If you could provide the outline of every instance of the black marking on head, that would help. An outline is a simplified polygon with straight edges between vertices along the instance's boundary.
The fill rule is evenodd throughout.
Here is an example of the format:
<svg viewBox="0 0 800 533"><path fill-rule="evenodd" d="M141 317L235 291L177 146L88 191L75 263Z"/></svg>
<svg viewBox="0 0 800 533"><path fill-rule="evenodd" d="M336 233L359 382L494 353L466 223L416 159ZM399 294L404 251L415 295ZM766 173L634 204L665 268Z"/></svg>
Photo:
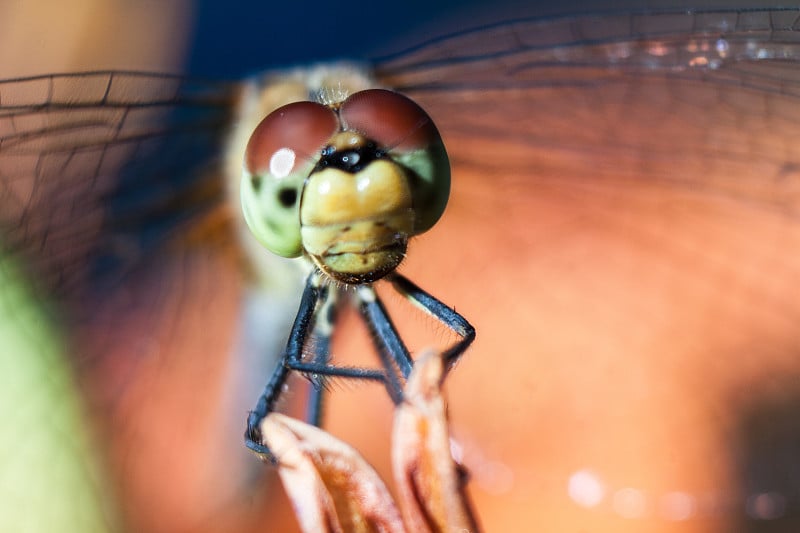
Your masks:
<svg viewBox="0 0 800 533"><path fill-rule="evenodd" d="M290 208L294 206L297 200L297 191L292 188L284 188L278 191L278 199L281 205L286 208Z"/></svg>
<svg viewBox="0 0 800 533"><path fill-rule="evenodd" d="M344 150L338 150L333 146L327 146L322 150L321 157L314 170L315 172L326 168L335 168L350 173L356 173L362 170L373 161L377 159L385 158L387 154L383 149L378 148L376 144L372 142L368 142L363 145Z"/></svg>
<svg viewBox="0 0 800 533"><path fill-rule="evenodd" d="M251 185L256 193L260 192L260 189L262 184L262 180L261 176L257 175L253 175L252 177L251 175Z"/></svg>

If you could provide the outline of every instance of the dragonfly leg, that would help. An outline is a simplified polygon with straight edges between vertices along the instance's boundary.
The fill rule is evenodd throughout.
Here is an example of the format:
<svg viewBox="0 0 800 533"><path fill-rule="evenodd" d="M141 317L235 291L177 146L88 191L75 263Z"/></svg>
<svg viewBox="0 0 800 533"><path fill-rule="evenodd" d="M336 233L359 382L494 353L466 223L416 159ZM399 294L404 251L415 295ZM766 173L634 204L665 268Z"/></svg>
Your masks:
<svg viewBox="0 0 800 533"><path fill-rule="evenodd" d="M327 366L330 358L330 346L338 311L337 300L337 291L332 291L324 285L320 290L319 302L314 319L314 329L312 335L313 341L313 353L312 362L317 365ZM306 422L320 427L322 421L324 405L324 382L319 375L307 375L311 384L311 388L306 409Z"/></svg>
<svg viewBox="0 0 800 533"><path fill-rule="evenodd" d="M415 305L431 315L457 334L462 338L442 354L449 370L461 355L473 341L475 337L475 329L467 320L453 309L440 301L398 273L394 273L385 278L392 283L395 289Z"/></svg>
<svg viewBox="0 0 800 533"><path fill-rule="evenodd" d="M311 382L313 387L307 410L307 419L318 426L321 419L325 376L382 381L393 401L398 404L403 398L403 385L413 366L413 361L381 301L370 284L358 288L358 300L361 313L371 333L383 365L383 370L364 368L336 366L329 363L329 350L336 314L336 293L322 284L321 274L315 272L309 276L282 360L274 372L248 419L245 437L247 447L266 457L272 457L268 448L261 443L260 422L274 407L290 371L302 372ZM462 316L399 274L394 274L388 277L397 291L443 323L462 338L443 354L450 368L474 339L476 331ZM315 339L314 354L310 361L303 361L303 350L308 335L311 330Z"/></svg>
<svg viewBox="0 0 800 533"><path fill-rule="evenodd" d="M299 309L291 330L285 353L262 393L255 407L248 415L245 437L245 443L248 448L266 457L272 457L268 448L261 443L260 422L268 413L272 411L291 369L288 365L288 361L294 357L299 358L309 329L309 325L316 309L320 296L319 282L318 277L313 274L308 279L301 300Z"/></svg>
<svg viewBox="0 0 800 533"><path fill-rule="evenodd" d="M371 286L365 286L358 289L358 298L361 313L372 335L373 340L380 357L386 373L385 385L390 396L397 405L403 398L403 387L404 379L408 377L413 366L413 361L405 345L402 341L383 304ZM398 369L402 375L402 380L398 374Z"/></svg>
<svg viewBox="0 0 800 533"><path fill-rule="evenodd" d="M312 311L308 318L315 318L315 334L319 337L313 358L307 362L303 360L303 346L309 325L309 320L305 320L303 334L295 332L304 311L304 304L305 300L301 301L301 308L291 334L283 364L287 369L303 373L312 383L317 394L322 395L324 387L322 377L332 377L373 380L386 383L391 380L387 371L374 369L340 366L336 366L329 363L329 354L330 338L333 332L332 324L335 317L335 297L332 293L329 298L327 288L315 287L315 299L311 304L318 302L320 305L312 306ZM319 284L318 274L312 274L313 282L309 281L306 291L311 287ZM311 413L312 417L319 416L312 404L322 400L312 399Z"/></svg>

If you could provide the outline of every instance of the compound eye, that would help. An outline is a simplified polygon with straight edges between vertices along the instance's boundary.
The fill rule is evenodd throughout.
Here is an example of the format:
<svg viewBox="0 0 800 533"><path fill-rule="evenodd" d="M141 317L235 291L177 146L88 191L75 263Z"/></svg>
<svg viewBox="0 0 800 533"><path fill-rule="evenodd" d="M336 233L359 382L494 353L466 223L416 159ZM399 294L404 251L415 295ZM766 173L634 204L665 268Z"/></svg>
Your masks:
<svg viewBox="0 0 800 533"><path fill-rule="evenodd" d="M427 148L432 144L440 141L438 132L428 114L412 100L400 94L385 89L371 89L354 93L343 102L340 109L340 117L346 129L356 131L375 141L381 146L391 150L401 152Z"/></svg>
<svg viewBox="0 0 800 533"><path fill-rule="evenodd" d="M419 234L431 228L441 216L447 204L450 188L450 167L444 144L437 129L428 114L414 102L403 95L384 89L370 89L353 94L341 104L339 116L345 129L356 131L371 139L388 152L390 158L405 169L409 179L412 194L415 217L414 234Z"/></svg>
<svg viewBox="0 0 800 533"><path fill-rule="evenodd" d="M317 156L326 143L339 127L336 115L329 107L313 102L296 102L279 108L268 115L261 121L252 134L245 151L245 170L254 175L270 174L278 178L286 176L295 171L296 167Z"/></svg>
<svg viewBox="0 0 800 533"><path fill-rule="evenodd" d="M284 106L272 112L256 127L247 145L241 184L241 196L244 219L253 234L268 250L285 257L296 257L302 254L299 207L299 201L304 183L320 156L322 148L339 129L339 123L335 113L326 106L311 102L299 102Z"/></svg>

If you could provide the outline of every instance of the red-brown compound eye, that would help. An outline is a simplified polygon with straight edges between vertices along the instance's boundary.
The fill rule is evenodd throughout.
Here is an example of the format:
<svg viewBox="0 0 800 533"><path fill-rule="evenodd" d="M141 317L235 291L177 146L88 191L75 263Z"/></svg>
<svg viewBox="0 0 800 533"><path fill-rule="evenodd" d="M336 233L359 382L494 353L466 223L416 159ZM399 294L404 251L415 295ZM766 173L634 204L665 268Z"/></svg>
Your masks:
<svg viewBox="0 0 800 533"><path fill-rule="evenodd" d="M336 115L329 107L313 102L296 102L279 108L265 117L254 130L248 143L245 154L245 168L252 175L260 175L268 173L281 179L291 173L297 165L317 155L332 135L338 131L339 125Z"/></svg>
<svg viewBox="0 0 800 533"><path fill-rule="evenodd" d="M426 148L439 139L439 134L427 113L414 102L403 95L385 89L371 89L358 92L347 98L342 104L340 110L340 117L346 129L356 131L375 141L381 146L392 150L407 151Z"/></svg>

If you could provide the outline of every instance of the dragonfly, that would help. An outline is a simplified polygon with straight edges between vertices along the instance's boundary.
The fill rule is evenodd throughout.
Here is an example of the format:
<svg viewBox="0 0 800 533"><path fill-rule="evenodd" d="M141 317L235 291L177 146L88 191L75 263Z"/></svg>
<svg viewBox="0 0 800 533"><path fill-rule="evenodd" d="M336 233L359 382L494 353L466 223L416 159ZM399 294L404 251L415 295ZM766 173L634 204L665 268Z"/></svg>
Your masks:
<svg viewBox="0 0 800 533"><path fill-rule="evenodd" d="M395 271L405 257L408 237L427 231L443 213L450 185L449 164L441 138L426 113L409 99L384 89L367 89L351 93L348 89L336 88L348 96L329 98L333 88L324 83L308 92L322 94L322 102L294 102L275 109L254 129L244 153L244 170L241 184L244 218L256 238L271 251L285 257L302 256L313 264L282 362L274 372L250 417L245 435L247 446L267 459L273 456L263 444L260 423L273 408L290 370L301 371L316 376L382 381L396 404L403 402L402 380L409 376L414 362L371 284L385 278L402 294L462 337L443 354L448 367L453 365L475 337L475 330L463 317ZM355 301L370 329L383 364L384 371L329 365L329 339L335 330L336 300L356 289ZM321 383L316 384L308 418L317 425L320 421ZM313 360L303 361L304 341L311 331L317 332ZM328 74L328 78L347 78L347 72Z"/></svg>
<svg viewBox="0 0 800 533"><path fill-rule="evenodd" d="M442 36L376 61L369 73L352 68L372 86L389 88L413 99L433 118L453 162L451 203L429 241L411 247L403 268L452 294L493 348L474 346L472 361L489 358L476 382L497 384L496 420L508 421L511 413L561 444L581 440L577 419L593 435L615 433L622 443L634 426L657 432L650 409L699 389L689 377L673 388L644 392L620 370L632 367L643 377L666 373L670 361L689 375L713 374L726 399L745 382L712 362L758 345L764 374L792 373L781 329L799 310L780 293L798 275L789 251L796 240L796 130L799 88L796 8L598 14L513 21ZM303 101L315 97L307 82L313 69L267 74L245 82L228 83L141 72L89 72L5 80L0 86L0 194L3 243L30 264L36 279L62 302L69 320L87 324L94 337L105 331L107 345L131 341L116 325L134 322L136 330L169 333L159 319L177 312L155 287L177 290L167 277L215 247L246 249L253 276L276 276L281 269L248 234L237 210L242 159L220 153L232 144L231 124L242 126L244 143L268 111L244 113L247 96L282 82L300 89ZM594 427L606 420L574 392L547 417L546 398L559 398L564 368L576 382L612 399L628 393L639 400L621 407L618 426ZM543 445L514 460L514 494L529 502L536 482L524 483L539 459L554 452ZM562 524L585 519L573 506L595 510L594 500L576 489L539 524ZM767 493L767 454L754 453L742 484ZM626 455L663 473L671 470L663 448L637 441L644 451ZM657 520L622 504L599 495L612 514ZM430 258L459 258L446 268L448 279L432 278ZM675 409L661 422L678 436L684 421ZM552 479L575 480L578 459L573 467L553 467ZM125 319L97 310L112 301L129 310ZM719 481L725 468L721 458L703 470ZM479 426L489 433L514 432L485 418ZM613 463L613 453L591 448L597 464ZM692 499L694 517L717 516ZM776 448L742 437L743 448ZM752 519L763 516L742 504L737 511ZM629 355L621 368L609 354L617 351ZM626 479L606 479L595 486L627 485ZM715 506L737 496L723 490ZM526 513L508 503L506 517ZM763 270L770 270L773 283L760 283ZM497 468L484 471L486 479L497 479ZM662 357L662 350L686 356ZM715 339L714 349L699 345Z"/></svg>

